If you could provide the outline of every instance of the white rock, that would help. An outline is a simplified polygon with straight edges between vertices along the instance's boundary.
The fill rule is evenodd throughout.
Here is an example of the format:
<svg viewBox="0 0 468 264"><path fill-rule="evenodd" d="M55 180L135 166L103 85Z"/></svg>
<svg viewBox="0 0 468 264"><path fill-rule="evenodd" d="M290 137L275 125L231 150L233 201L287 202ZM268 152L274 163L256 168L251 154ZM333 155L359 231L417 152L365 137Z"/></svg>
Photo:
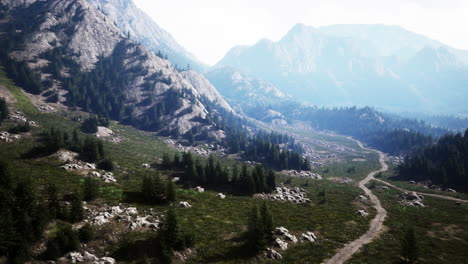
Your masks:
<svg viewBox="0 0 468 264"><path fill-rule="evenodd" d="M282 255L273 249L269 248L267 248L265 256L271 259L279 260L282 259Z"/></svg>
<svg viewBox="0 0 468 264"><path fill-rule="evenodd" d="M198 186L194 188L195 190L196 191L200 193L203 193L204 192L204 188L203 188L199 186Z"/></svg>
<svg viewBox="0 0 468 264"><path fill-rule="evenodd" d="M189 203L185 201L182 201L179 203L180 207L188 208L191 208L192 207Z"/></svg>
<svg viewBox="0 0 468 264"><path fill-rule="evenodd" d="M282 249L283 250L287 250L288 246L288 243L284 241L280 238L276 238L275 241L276 245Z"/></svg>

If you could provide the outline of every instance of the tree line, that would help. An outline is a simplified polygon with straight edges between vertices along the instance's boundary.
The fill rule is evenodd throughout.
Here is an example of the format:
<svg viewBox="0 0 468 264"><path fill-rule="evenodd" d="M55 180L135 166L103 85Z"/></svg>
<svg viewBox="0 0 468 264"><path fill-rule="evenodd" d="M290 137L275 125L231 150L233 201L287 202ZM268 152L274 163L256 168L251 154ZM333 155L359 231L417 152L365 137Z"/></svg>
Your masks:
<svg viewBox="0 0 468 264"><path fill-rule="evenodd" d="M359 108L355 107L326 108L308 107L304 107L297 111L286 112L288 116L296 118L310 122L313 127L323 130L327 130L354 137L365 142L371 146L390 154L395 155L410 153L420 148L432 143L434 139L444 135L450 131L442 128L434 127L420 120L404 118L380 112L370 107Z"/></svg>
<svg viewBox="0 0 468 264"><path fill-rule="evenodd" d="M426 147L413 155L406 157L404 161L397 169L398 177L405 180L423 181L430 180L433 184L440 185L446 188L449 187L464 191L468 191L468 128L463 135L461 133L453 134L448 134L440 138L437 143Z"/></svg>
<svg viewBox="0 0 468 264"><path fill-rule="evenodd" d="M42 135L43 146L33 150L31 154L41 154L41 155L54 153L61 149L67 149L71 151L79 153L79 159L92 163L98 163L98 167L102 169L111 171L113 168L113 162L107 154L102 140L99 140L92 136L87 136L83 139L80 137L77 129L75 129L71 136L68 132L53 128L52 127L49 131L44 131Z"/></svg>
<svg viewBox="0 0 468 264"><path fill-rule="evenodd" d="M240 166L236 164L231 168L221 165L220 161L215 161L214 156L210 155L205 165L199 160L194 158L191 152L184 152L181 157L177 152L172 160L167 154L163 159L163 165L167 168L176 168L184 171L182 178L183 181L192 186L199 185L207 186L215 188L222 188L230 190L237 193L249 195L256 193L273 191L276 186L275 177L275 172L272 170L266 170L263 166L259 165L253 168L249 168L245 163Z"/></svg>

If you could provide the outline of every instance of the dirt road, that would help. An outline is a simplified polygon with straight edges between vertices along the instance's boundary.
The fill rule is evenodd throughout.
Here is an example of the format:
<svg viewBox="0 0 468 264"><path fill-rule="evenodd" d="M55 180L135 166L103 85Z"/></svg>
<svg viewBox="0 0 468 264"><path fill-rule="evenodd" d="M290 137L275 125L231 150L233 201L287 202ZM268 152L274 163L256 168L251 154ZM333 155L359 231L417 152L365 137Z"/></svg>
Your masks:
<svg viewBox="0 0 468 264"><path fill-rule="evenodd" d="M366 178L359 182L358 186L362 189L372 202L377 212L376 216L372 220L370 224L369 228L367 232L357 239L347 244L336 253L332 258L324 263L331 264L343 263L346 261L364 245L371 242L374 239L379 236L383 229L383 224L387 215L386 210L382 207L379 199L373 194L371 190L364 185L375 178L374 177L377 173L382 172L388 170L388 166L385 162L385 156L382 152L378 151L379 156L379 160L381 168L368 174ZM371 149L365 148L362 143L356 140L352 139L362 148L367 150L376 151Z"/></svg>

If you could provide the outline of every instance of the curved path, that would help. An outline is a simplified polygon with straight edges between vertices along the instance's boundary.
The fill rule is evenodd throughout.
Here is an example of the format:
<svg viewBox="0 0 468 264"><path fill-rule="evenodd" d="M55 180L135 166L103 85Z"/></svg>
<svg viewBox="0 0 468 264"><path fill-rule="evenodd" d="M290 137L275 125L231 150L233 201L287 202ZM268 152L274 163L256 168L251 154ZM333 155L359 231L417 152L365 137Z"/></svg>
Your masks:
<svg viewBox="0 0 468 264"><path fill-rule="evenodd" d="M387 215L386 210L382 207L379 199L372 192L372 191L365 186L369 181L373 180L375 175L380 172L388 171L388 166L385 162L385 156L382 152L378 151L377 152L379 155L379 160L381 167L381 169L372 172L368 174L366 178L360 181L358 186L361 188L370 199L370 200L374 205L373 207L377 210L377 214L371 222L369 228L367 232L357 239L347 244L342 248L330 259L325 263L330 264L343 263L346 261L364 245L370 242L378 236L379 236L383 229L383 224ZM350 139L355 141L361 148L373 151L377 151L375 150L364 147L361 142L360 142L351 138Z"/></svg>
<svg viewBox="0 0 468 264"><path fill-rule="evenodd" d="M468 203L468 200L466 200L450 196L442 195L440 194L428 193L416 191L408 190L398 187L392 184L380 179L373 179L388 186L396 189L403 192L414 192L421 195L426 196L438 198L447 200L456 201L454 202Z"/></svg>

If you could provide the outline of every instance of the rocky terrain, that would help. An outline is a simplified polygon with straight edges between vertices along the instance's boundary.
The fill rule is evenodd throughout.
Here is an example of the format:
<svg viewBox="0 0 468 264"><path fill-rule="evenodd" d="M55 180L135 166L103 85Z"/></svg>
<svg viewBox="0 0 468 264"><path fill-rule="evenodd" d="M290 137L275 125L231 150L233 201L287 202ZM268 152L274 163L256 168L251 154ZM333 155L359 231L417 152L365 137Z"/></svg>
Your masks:
<svg viewBox="0 0 468 264"><path fill-rule="evenodd" d="M297 187L293 188L289 188L284 186L280 187L276 187L274 191L271 193L266 194L264 193L254 194L253 197L259 199L277 201L282 201L299 204L300 203L307 203L311 201L307 197L307 195L305 190L301 188Z"/></svg>
<svg viewBox="0 0 468 264"><path fill-rule="evenodd" d="M157 103L164 100L167 90L174 89L182 93L183 88L189 91L196 97L192 99L181 95L181 107L165 117L170 129L178 129L182 135L195 126L204 126L209 129L206 120L208 112L201 100L202 96L222 109L233 112L229 106L206 79L191 70L181 73L168 61L158 56L143 45L135 43L118 27L112 17L107 16L93 5L84 0L48 1L30 1L28 5L19 5L24 1L7 1L12 14L1 22L4 24L13 23L19 18L12 13L25 12L35 14L29 18L31 23L38 25L25 34L23 38L31 40L21 47L16 47L10 55L17 60L26 62L36 72L40 74L42 80L53 84L51 91L58 91L60 101L67 102L67 85L62 82L62 78L68 78L68 67L63 67L59 73L60 78L49 73L49 66L55 63L56 57L53 62L44 54L56 51L65 59L71 59L77 64L83 72L93 71L96 64L103 59L110 58L131 77L124 89L122 104L136 106L134 114L138 117L143 115Z"/></svg>
<svg viewBox="0 0 468 264"><path fill-rule="evenodd" d="M115 22L117 27L123 32L130 35L130 38L139 42L155 53L160 52L165 55L172 64L184 67L189 64L194 69L198 71L202 71L207 67L199 61L173 38L170 33L162 28L150 17L142 10L137 7L132 1L120 0L87 0L104 13L108 17Z"/></svg>

